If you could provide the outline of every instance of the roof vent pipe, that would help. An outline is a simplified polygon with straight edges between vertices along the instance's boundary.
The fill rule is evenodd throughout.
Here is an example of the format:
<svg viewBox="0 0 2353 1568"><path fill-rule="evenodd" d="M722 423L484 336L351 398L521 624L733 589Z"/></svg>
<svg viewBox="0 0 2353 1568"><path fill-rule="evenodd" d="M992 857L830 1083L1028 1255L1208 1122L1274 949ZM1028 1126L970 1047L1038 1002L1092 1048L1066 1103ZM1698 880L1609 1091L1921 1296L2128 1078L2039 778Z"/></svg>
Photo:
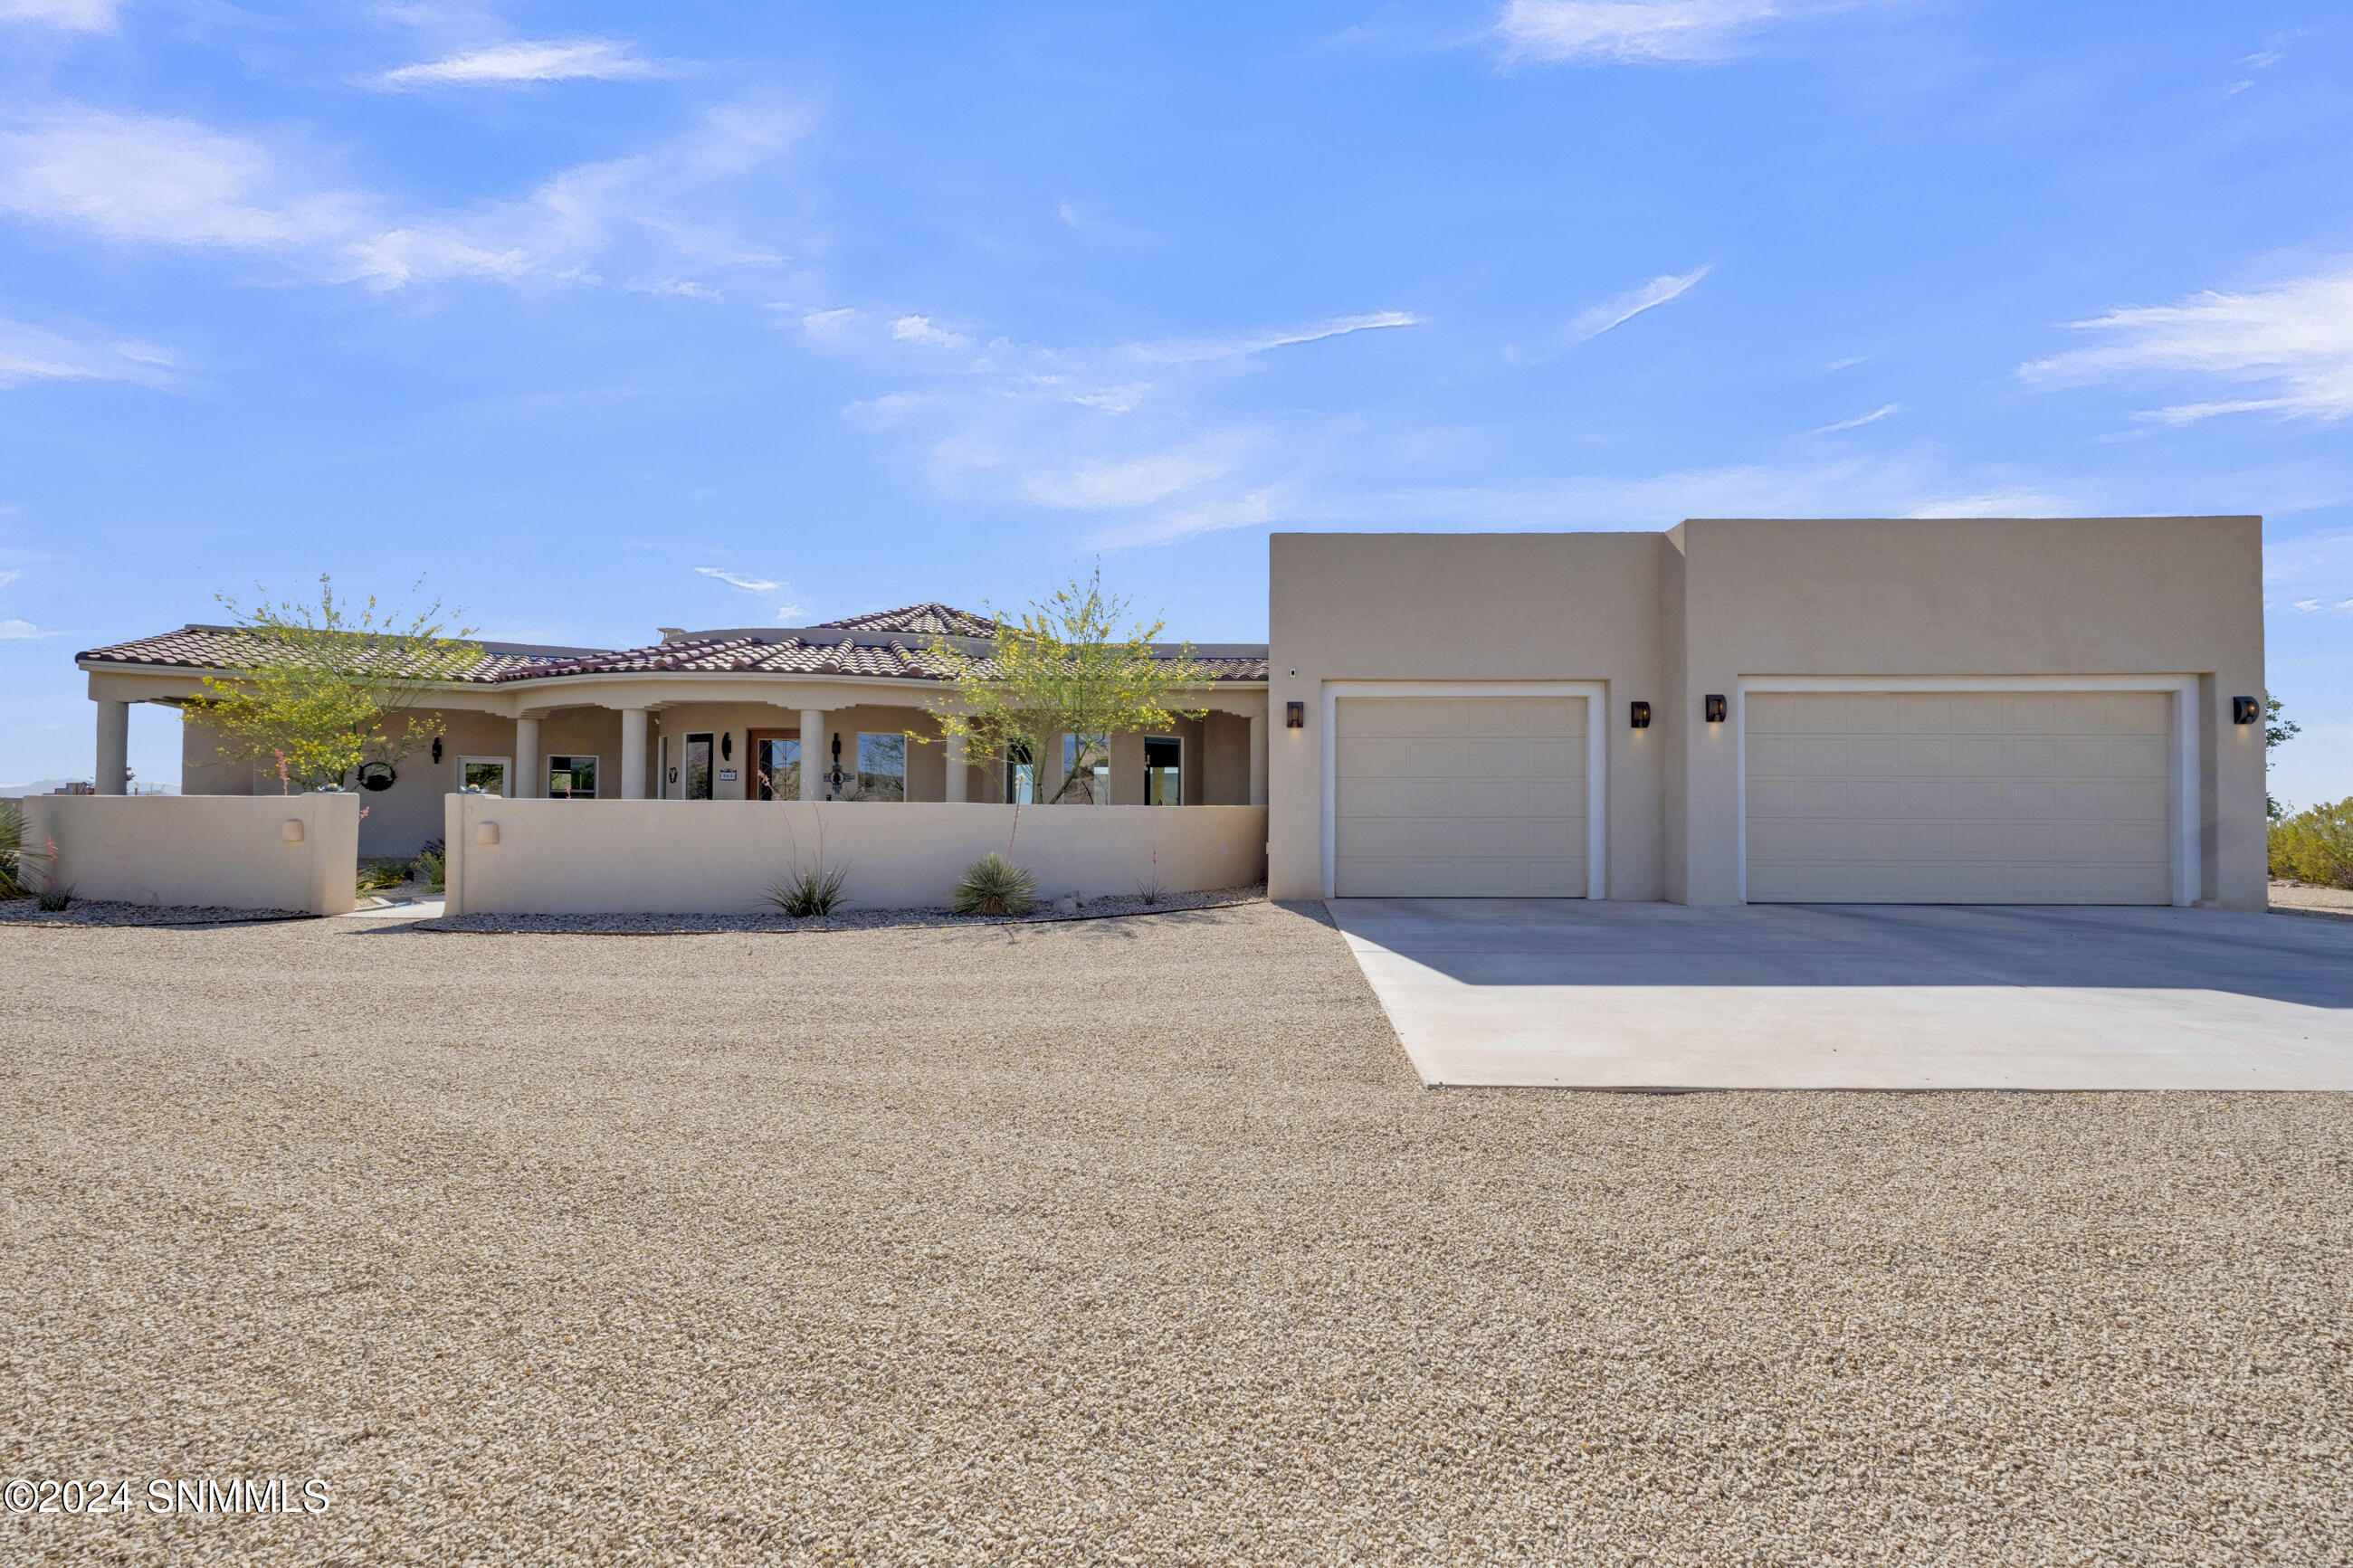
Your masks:
<svg viewBox="0 0 2353 1568"><path fill-rule="evenodd" d="M683 639L686 634L684 628L675 627L658 627L662 642L666 644Z"/></svg>

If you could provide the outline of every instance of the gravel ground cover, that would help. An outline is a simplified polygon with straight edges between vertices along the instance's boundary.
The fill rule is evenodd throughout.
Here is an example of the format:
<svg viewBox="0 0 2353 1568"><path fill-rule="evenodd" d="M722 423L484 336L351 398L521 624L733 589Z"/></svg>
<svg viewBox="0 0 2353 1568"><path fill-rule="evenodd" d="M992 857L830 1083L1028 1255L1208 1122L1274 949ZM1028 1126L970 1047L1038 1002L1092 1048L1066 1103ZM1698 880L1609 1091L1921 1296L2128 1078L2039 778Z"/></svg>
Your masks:
<svg viewBox="0 0 2353 1568"><path fill-rule="evenodd" d="M2353 890L2275 880L2269 884L2269 902L2273 912L2353 919Z"/></svg>
<svg viewBox="0 0 2353 1568"><path fill-rule="evenodd" d="M27 925L69 926L189 926L313 919L305 911L239 909L206 906L164 906L119 901L74 900L64 910L41 911L35 898L0 900L0 922Z"/></svg>
<svg viewBox="0 0 2353 1568"><path fill-rule="evenodd" d="M1071 921L1158 914L1228 907L1264 900L1265 887L1261 885L1183 894L1162 894L1148 902L1138 894L1039 904L1027 916L961 916L945 908L913 910L844 910L833 915L796 919L777 911L735 914L625 914L554 915L473 913L417 921L418 929L432 931L490 933L680 935L726 932L829 931L1047 924Z"/></svg>
<svg viewBox="0 0 2353 1568"><path fill-rule="evenodd" d="M849 933L827 942L534 936L471 943L360 921L94 932L0 927L0 1195L11 1265L0 1273L0 1477L324 1479L332 1502L318 1515L0 1515L0 1561L57 1563L704 1562L717 1563L2344 1563L2352 1536L2353 1096L1602 1093L1421 1090L1344 947L1315 908L1265 903L1145 920Z"/></svg>

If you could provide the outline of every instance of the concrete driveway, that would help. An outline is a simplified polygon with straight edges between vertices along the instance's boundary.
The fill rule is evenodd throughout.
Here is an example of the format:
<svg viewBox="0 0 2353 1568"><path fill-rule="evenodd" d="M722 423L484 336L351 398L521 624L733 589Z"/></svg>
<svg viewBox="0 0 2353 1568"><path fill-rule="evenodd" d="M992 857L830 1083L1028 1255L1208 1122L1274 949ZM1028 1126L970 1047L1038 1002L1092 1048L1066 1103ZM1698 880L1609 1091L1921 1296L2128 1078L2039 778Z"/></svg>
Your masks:
<svg viewBox="0 0 2353 1568"><path fill-rule="evenodd" d="M1426 1084L1702 1089L2353 1089L2353 922L2193 910L1960 906L1758 906L1715 908L1574 900L1332 900L1330 909Z"/></svg>

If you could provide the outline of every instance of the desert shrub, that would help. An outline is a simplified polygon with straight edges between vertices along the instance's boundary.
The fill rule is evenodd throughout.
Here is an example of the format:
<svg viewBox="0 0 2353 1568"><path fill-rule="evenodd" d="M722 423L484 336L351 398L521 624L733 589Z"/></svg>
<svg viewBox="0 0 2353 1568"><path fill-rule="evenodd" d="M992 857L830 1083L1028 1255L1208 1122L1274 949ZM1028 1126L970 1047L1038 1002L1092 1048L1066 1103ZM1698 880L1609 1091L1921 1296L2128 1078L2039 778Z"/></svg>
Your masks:
<svg viewBox="0 0 2353 1568"><path fill-rule="evenodd" d="M2353 796L2335 803L2318 805L2271 824L2268 835L2268 856L2272 876L2322 886L2353 889Z"/></svg>
<svg viewBox="0 0 2353 1568"><path fill-rule="evenodd" d="M21 809L14 801L0 800L0 899L14 899L26 896L30 889L22 880L20 873L24 830L24 820Z"/></svg>
<svg viewBox="0 0 2353 1568"><path fill-rule="evenodd" d="M409 879L410 863L397 859L377 858L361 863L358 870L356 890L363 895L403 886Z"/></svg>
<svg viewBox="0 0 2353 1568"><path fill-rule="evenodd" d="M1013 864L1004 855L992 851L967 867L959 878L952 896L952 909L960 915L1018 915L1028 913L1035 902L1035 874Z"/></svg>
<svg viewBox="0 0 2353 1568"><path fill-rule="evenodd" d="M806 867L797 865L786 879L766 889L766 900L786 913L797 919L829 915L847 901L843 889L849 868L846 863L828 869L820 860Z"/></svg>
<svg viewBox="0 0 2353 1568"><path fill-rule="evenodd" d="M446 885L446 855L438 839L419 853L416 862L416 869L418 876L436 890L442 890Z"/></svg>

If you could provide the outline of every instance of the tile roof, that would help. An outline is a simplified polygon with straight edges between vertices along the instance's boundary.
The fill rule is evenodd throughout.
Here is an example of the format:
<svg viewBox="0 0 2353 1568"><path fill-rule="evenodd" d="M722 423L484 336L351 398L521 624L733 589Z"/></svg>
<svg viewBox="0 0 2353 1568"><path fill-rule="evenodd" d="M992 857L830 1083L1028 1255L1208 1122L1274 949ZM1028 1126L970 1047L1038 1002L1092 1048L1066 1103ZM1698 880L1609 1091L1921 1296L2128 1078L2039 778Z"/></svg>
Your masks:
<svg viewBox="0 0 2353 1568"><path fill-rule="evenodd" d="M937 636L991 637L998 631L996 620L934 602L928 603L818 624L819 628Z"/></svg>
<svg viewBox="0 0 2353 1568"><path fill-rule="evenodd" d="M800 631L711 633L618 651L490 646L474 664L448 678L464 683L503 684L564 676L679 673L768 674L935 680L953 679L955 671L927 646L930 635L894 636L886 631L829 623ZM232 627L190 626L174 632L82 652L78 658L88 663L204 669L248 668L266 656L271 645ZM1195 657L1216 681L1263 681L1267 677L1267 658L1255 648ZM927 605L858 620L939 616L955 616L964 626L990 624L942 605ZM838 630L841 637L813 638L806 632Z"/></svg>
<svg viewBox="0 0 2353 1568"><path fill-rule="evenodd" d="M647 647L518 669L492 678L499 682L580 675L651 673L791 674L941 680L954 679L956 672L925 645L912 647L897 637L846 636L839 641L808 639L787 632L767 637L741 632L698 637L690 637ZM1257 681L1267 679L1264 655L1196 657L1215 680ZM807 630L833 629L831 623Z"/></svg>
<svg viewBox="0 0 2353 1568"><path fill-rule="evenodd" d="M176 631L82 652L76 657L81 661L199 669L239 669L267 662L273 645L237 628L191 624ZM527 651L511 647L486 646L477 661L443 678L467 683L493 683L516 673L527 674L585 650L551 648Z"/></svg>

